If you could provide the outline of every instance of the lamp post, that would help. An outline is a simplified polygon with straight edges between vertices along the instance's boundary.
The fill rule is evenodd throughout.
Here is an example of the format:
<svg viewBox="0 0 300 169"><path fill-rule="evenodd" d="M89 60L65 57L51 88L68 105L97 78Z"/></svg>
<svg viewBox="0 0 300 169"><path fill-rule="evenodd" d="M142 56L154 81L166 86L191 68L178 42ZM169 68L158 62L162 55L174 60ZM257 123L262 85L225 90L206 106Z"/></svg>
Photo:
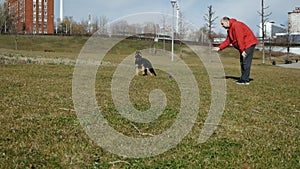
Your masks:
<svg viewBox="0 0 300 169"><path fill-rule="evenodd" d="M173 11L172 20L172 48L171 51L172 49L171 53L172 51L172 56L171 60L174 61L174 8L177 1L178 0L170 0L170 1L172 5L172 13Z"/></svg>
<svg viewBox="0 0 300 169"><path fill-rule="evenodd" d="M175 32L178 33L179 33L179 24L180 12L179 3L177 0L176 7L176 28Z"/></svg>

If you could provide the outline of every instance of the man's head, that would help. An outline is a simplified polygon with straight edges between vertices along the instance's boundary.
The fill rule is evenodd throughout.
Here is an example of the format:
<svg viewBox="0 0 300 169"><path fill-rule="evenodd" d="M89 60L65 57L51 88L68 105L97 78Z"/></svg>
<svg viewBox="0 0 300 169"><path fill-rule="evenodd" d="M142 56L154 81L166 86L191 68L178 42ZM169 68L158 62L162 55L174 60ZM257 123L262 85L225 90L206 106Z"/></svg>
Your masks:
<svg viewBox="0 0 300 169"><path fill-rule="evenodd" d="M221 21L221 25L226 29L229 29L230 25L230 18L228 17L223 17Z"/></svg>

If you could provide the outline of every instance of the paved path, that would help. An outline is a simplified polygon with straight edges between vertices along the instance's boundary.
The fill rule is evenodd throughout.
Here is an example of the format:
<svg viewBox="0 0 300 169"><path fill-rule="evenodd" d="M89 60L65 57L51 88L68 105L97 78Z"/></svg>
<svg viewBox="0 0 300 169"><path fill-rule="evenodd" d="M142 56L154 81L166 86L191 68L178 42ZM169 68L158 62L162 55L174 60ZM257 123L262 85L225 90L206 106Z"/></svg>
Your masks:
<svg viewBox="0 0 300 169"><path fill-rule="evenodd" d="M296 63L288 64L278 64L277 66L283 67L286 68L293 68L300 69L300 62Z"/></svg>

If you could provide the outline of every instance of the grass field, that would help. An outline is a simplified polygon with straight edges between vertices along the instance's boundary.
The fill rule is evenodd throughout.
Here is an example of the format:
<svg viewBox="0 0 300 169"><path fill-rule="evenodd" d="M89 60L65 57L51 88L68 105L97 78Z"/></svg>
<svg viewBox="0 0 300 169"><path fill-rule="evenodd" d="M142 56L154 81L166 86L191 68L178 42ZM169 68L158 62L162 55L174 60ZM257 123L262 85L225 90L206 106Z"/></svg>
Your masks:
<svg viewBox="0 0 300 169"><path fill-rule="evenodd" d="M115 155L103 149L92 141L84 131L77 118L72 99L72 82L74 65L64 64L24 64L18 63L0 64L0 134L0 168L171 168L299 168L300 164L300 69L286 69L268 64L262 65L259 51L255 51L251 74L253 80L249 86L240 86L235 84L235 77L239 77L240 73L238 54L234 49L226 49L220 53L226 76L227 94L225 110L217 129L207 142L199 144L197 140L210 107L211 91L208 74L198 57L185 48L182 58L192 71L198 84L200 99L200 105L198 117L192 131L174 148L157 156L145 158L128 158ZM149 108L149 92L157 87L164 91L168 100L168 104L163 114L156 120L147 124L133 123L119 115L114 106L109 88L117 64L121 62L123 58L137 49L147 48L153 45L152 42L133 40L125 40L110 51L104 59L109 65L100 67L97 73L96 94L98 103L103 109L103 114L114 128L125 135L132 137L148 137L140 135L139 131L156 135L161 133L172 125L179 111L180 95L177 84L168 78L168 74L157 69L158 77L148 77L138 76L133 79L130 86L130 94L132 103L138 110L145 110ZM27 37L19 37L19 51L14 50L14 37L6 36L0 36L0 55L10 57L21 54L25 57L60 58L76 59L87 37L35 37L34 43L30 44ZM56 52L44 53L46 48ZM179 53L178 46L175 46L175 53ZM163 46L161 44L157 44L158 49Z"/></svg>

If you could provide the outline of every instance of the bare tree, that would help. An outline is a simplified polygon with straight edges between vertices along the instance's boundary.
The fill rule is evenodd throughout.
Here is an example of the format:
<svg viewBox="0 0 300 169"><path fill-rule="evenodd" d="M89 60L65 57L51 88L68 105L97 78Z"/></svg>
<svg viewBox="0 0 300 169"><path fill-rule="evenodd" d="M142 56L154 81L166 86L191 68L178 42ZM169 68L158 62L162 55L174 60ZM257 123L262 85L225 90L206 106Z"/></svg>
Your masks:
<svg viewBox="0 0 300 169"><path fill-rule="evenodd" d="M89 21L87 20L83 20L79 23L80 27L80 34L82 35L90 33L89 32L90 27L89 26Z"/></svg>
<svg viewBox="0 0 300 169"><path fill-rule="evenodd" d="M181 40L183 40L186 34L187 30L186 25L185 27L186 23L184 23L184 16L180 11L179 16L178 31L178 38Z"/></svg>
<svg viewBox="0 0 300 169"><path fill-rule="evenodd" d="M125 36L128 32L128 29L129 25L127 21L125 20L121 20L117 22L112 24L111 26L111 30L113 35Z"/></svg>
<svg viewBox="0 0 300 169"><path fill-rule="evenodd" d="M65 32L67 35L71 35L72 33L72 25L74 21L73 22L73 18L71 15L70 17L66 16L63 21L63 24L65 28L64 27Z"/></svg>
<svg viewBox="0 0 300 169"><path fill-rule="evenodd" d="M184 19L183 19L184 17L182 13L180 11L179 13L179 17L178 28L178 32L177 34L179 35L177 35L180 41L180 56L184 55L183 54L183 49L182 40L185 38L187 30L186 25L186 23L184 23Z"/></svg>
<svg viewBox="0 0 300 169"><path fill-rule="evenodd" d="M165 51L166 47L166 37L165 39L166 31L166 18L164 15L161 20L162 24L162 28L163 42L163 51Z"/></svg>
<svg viewBox="0 0 300 169"><path fill-rule="evenodd" d="M209 13L205 14L204 19L206 22L206 24L205 24L208 29L208 37L211 43L212 41L213 43L213 35L212 37L213 32L212 29L216 27L214 27L215 23L214 23L215 21L218 17L213 16L215 15L215 13L212 8L212 5L209 6L208 7L208 12Z"/></svg>
<svg viewBox="0 0 300 169"><path fill-rule="evenodd" d="M268 18L272 13L265 14L265 10L269 8L269 6L265 7L264 4L264 0L261 0L261 12L258 11L258 12L261 17L261 23L260 28L262 32L262 38L261 36L262 40L261 38L262 44L262 55L263 53L262 60L263 58L262 63L265 64L265 24L268 19Z"/></svg>
<svg viewBox="0 0 300 169"><path fill-rule="evenodd" d="M106 34L107 33L107 29L108 19L106 16L101 16L100 19L100 33L102 34Z"/></svg>
<svg viewBox="0 0 300 169"><path fill-rule="evenodd" d="M16 19L16 14L17 16L16 12L13 13L10 11L7 18L7 22L9 30L9 33L13 35L14 35L15 39L14 37L15 43L15 50L18 50L18 46L19 34L19 21L17 17ZM8 8L7 10L9 10Z"/></svg>
<svg viewBox="0 0 300 169"><path fill-rule="evenodd" d="M72 28L72 34L77 35L82 35L87 34L87 22L82 20L80 23L73 23Z"/></svg>
<svg viewBox="0 0 300 169"><path fill-rule="evenodd" d="M7 33L12 30L10 30L12 26L11 17L10 19L8 8L7 1L0 0L0 34L5 33Z"/></svg>
<svg viewBox="0 0 300 169"><path fill-rule="evenodd" d="M6 18L5 14L5 10L4 3L0 1L0 35L3 31L4 33L5 25Z"/></svg>
<svg viewBox="0 0 300 169"><path fill-rule="evenodd" d="M150 33L155 34L156 32L156 27L155 23L151 22L146 23L143 27L144 34L145 33Z"/></svg>
<svg viewBox="0 0 300 169"><path fill-rule="evenodd" d="M99 29L99 21L98 17L94 17L93 19L92 26L93 33L97 32Z"/></svg>

